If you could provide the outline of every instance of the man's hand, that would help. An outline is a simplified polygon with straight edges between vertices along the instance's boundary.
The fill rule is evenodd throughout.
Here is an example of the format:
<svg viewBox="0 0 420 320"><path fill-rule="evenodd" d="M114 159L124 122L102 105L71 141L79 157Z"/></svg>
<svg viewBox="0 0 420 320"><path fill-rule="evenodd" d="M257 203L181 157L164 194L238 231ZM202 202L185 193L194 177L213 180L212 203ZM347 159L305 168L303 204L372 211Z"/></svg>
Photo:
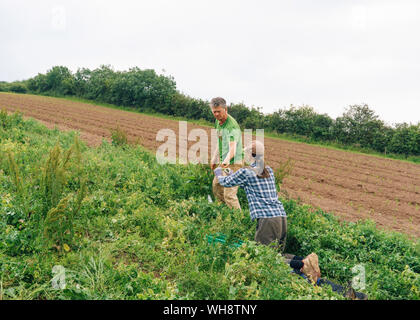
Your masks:
<svg viewBox="0 0 420 320"><path fill-rule="evenodd" d="M225 160L221 165L222 168L227 168L229 166L229 162L225 162Z"/></svg>
<svg viewBox="0 0 420 320"><path fill-rule="evenodd" d="M227 168L230 164L231 159L233 159L235 155L236 149L236 143L235 141L231 141L229 144L229 151L226 157L223 161L221 165L222 168Z"/></svg>

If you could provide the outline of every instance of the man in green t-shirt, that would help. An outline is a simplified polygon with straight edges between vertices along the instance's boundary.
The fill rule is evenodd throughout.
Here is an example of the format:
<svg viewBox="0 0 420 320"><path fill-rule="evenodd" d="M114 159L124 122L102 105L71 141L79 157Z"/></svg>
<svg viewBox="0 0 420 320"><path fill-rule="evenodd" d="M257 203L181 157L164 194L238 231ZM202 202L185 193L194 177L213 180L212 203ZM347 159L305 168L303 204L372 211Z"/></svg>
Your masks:
<svg viewBox="0 0 420 320"><path fill-rule="evenodd" d="M218 144L213 155L211 162L211 167L213 171L219 164L223 168L230 168L233 172L236 171L243 166L242 132L236 120L232 116L228 115L226 101L220 97L211 99L210 106L215 119L215 126L218 137ZM237 196L238 187L226 188L219 184L217 177L215 177L213 181L213 192L217 200L223 202L231 208L241 209Z"/></svg>

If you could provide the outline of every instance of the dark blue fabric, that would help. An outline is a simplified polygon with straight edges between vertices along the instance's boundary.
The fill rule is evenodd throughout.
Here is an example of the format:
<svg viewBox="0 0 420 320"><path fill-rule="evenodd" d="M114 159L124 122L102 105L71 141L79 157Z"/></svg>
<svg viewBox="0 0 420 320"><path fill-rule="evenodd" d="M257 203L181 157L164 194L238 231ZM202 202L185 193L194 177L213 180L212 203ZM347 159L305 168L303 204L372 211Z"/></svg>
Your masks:
<svg viewBox="0 0 420 320"><path fill-rule="evenodd" d="M331 287L333 291L338 293L344 295L346 292L345 288L342 286L332 282L326 279L320 278L319 278L316 283L315 285L320 286L326 286L326 285ZM296 269L293 269L292 273L295 273L307 280L309 283L310 281L306 276L305 274L304 274L300 271Z"/></svg>
<svg viewBox="0 0 420 320"><path fill-rule="evenodd" d="M317 283L317 285L322 286L329 286L331 287L333 291L338 293L344 295L346 292L345 288L342 286L332 282L326 279L324 279L320 278Z"/></svg>

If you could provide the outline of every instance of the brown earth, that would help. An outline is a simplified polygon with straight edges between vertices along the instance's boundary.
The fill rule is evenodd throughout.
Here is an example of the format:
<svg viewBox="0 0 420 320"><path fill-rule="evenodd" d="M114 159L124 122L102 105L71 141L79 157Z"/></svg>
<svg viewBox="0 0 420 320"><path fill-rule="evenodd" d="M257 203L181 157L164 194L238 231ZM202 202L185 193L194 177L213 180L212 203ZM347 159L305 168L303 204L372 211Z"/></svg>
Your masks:
<svg viewBox="0 0 420 320"><path fill-rule="evenodd" d="M416 238L420 237L420 165L396 160L382 158L270 138L265 138L266 154L267 162L274 168L289 158L293 159L293 173L283 181L283 188L290 197L332 213L347 221L355 221L368 218L374 220L378 227L405 233ZM110 141L110 129L114 129L118 126L127 133L129 141L139 143L151 150L155 150L164 143L156 141L157 132L164 127L173 130L178 137L179 122L166 119L61 99L37 96L0 93L0 108L5 108L9 111L20 111L27 117L35 118L51 128L55 126L63 130L79 130L82 138L91 146L98 146L104 138ZM188 133L193 129L204 129L210 138L210 128L188 123ZM189 147L196 142L188 142Z"/></svg>

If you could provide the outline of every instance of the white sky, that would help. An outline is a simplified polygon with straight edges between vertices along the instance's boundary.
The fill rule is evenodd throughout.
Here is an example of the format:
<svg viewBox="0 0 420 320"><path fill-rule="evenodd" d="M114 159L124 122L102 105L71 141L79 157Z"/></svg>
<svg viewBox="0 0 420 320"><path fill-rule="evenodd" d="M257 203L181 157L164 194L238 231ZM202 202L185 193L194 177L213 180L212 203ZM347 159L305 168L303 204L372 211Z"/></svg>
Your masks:
<svg viewBox="0 0 420 320"><path fill-rule="evenodd" d="M420 1L354 1L298 1L197 0L101 1L23 1L1 0L0 5L0 80L7 81L22 80L45 72L54 65L64 65L75 71L80 67L96 68L103 64L110 64L117 70L126 70L131 67L150 68L174 76L179 90L193 97L209 100L215 96L222 96L229 102L258 106L266 113L289 106L307 104L313 106L317 112L326 113L333 117L341 115L346 107L352 104L366 103L387 123L420 121Z"/></svg>

